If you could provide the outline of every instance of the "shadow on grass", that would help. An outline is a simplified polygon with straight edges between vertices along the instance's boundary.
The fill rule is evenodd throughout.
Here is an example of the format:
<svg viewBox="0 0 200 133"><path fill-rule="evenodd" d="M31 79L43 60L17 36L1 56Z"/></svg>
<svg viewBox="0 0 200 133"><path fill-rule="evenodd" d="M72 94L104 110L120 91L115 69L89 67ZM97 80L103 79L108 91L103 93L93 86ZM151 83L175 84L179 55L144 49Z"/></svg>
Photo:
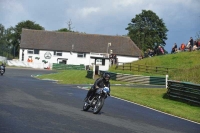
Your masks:
<svg viewBox="0 0 200 133"><path fill-rule="evenodd" d="M178 98L172 97L170 97L169 94L168 96L166 92L163 96L163 99L166 99L175 101L183 103L185 103L191 106L200 107L200 104L190 101Z"/></svg>

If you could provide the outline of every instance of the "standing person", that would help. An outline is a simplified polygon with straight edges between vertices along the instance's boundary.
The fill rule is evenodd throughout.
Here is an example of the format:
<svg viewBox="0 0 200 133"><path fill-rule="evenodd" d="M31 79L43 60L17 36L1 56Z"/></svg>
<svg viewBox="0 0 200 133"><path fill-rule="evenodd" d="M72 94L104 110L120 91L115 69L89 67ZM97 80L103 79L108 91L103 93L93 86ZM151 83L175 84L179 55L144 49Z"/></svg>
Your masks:
<svg viewBox="0 0 200 133"><path fill-rule="evenodd" d="M160 46L159 45L160 53L163 54L164 54L164 49Z"/></svg>
<svg viewBox="0 0 200 133"><path fill-rule="evenodd" d="M191 48L193 48L193 39L194 38L190 37L190 40L189 40Z"/></svg>

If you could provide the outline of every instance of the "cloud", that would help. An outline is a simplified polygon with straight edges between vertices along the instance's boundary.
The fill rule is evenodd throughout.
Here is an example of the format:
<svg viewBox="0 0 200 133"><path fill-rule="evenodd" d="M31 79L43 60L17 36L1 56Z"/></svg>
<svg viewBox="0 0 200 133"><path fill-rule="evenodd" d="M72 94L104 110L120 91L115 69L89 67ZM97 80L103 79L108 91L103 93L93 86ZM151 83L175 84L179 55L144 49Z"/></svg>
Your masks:
<svg viewBox="0 0 200 133"><path fill-rule="evenodd" d="M0 5L0 13L1 11L0 15L2 18L3 23L7 24L4 26L7 28L9 28L11 26L15 26L19 21L20 23L21 18L22 18L27 15L24 9L23 5L16 0L6 0L2 2L1 0ZM0 22L1 24L1 20Z"/></svg>
<svg viewBox="0 0 200 133"><path fill-rule="evenodd" d="M24 10L23 6L21 5L23 4L21 4L15 0L5 0L2 2L1 0L1 6L3 10L5 10L10 13L23 12Z"/></svg>
<svg viewBox="0 0 200 133"><path fill-rule="evenodd" d="M100 10L100 8L96 7L98 8L92 7L88 7L90 8L85 7L87 8L82 8L79 12L83 18L85 18L89 16L91 14L93 14L94 16L94 14L99 12Z"/></svg>
<svg viewBox="0 0 200 133"><path fill-rule="evenodd" d="M140 14L144 10L152 10L159 18L163 20L169 30L167 44L173 45L176 41L178 45L178 43L188 39L190 36L194 36L196 32L200 31L200 16L200 12L199 8L200 2L199 0L153 0L100 0L58 0L60 1L52 0L41 0L38 4L38 1L30 0L0 0L0 17L1 15L0 23L4 25L7 29L10 26L14 26L18 23L22 21L29 20L34 21L42 26L47 30L57 30L63 28L67 28L68 24L67 23L71 20L73 30L92 34L123 35L127 34L127 31L125 29L131 21L131 19L135 17L136 14Z"/></svg>

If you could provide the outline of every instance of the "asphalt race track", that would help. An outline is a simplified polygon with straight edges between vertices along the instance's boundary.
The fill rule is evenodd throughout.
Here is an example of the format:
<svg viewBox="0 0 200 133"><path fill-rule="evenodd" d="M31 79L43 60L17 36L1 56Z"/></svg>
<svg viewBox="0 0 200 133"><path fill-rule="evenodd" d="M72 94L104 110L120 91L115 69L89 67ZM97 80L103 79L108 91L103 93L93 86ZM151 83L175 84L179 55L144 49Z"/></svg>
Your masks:
<svg viewBox="0 0 200 133"><path fill-rule="evenodd" d="M6 74L0 77L0 133L200 133L200 124L192 122L168 115L128 102L112 97L108 97L103 108L99 114L95 115L90 111L86 112L82 111L83 100L87 92L86 90L77 87L77 85L58 85L55 81L39 80L30 75L34 75L52 73L53 71L49 70L45 70L10 68L6 68Z"/></svg>

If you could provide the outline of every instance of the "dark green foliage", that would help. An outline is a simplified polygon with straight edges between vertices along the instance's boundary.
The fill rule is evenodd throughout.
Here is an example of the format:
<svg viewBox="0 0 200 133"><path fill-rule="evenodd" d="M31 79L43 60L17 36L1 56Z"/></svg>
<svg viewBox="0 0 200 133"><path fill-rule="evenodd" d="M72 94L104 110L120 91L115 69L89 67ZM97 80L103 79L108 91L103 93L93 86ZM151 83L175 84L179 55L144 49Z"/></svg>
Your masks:
<svg viewBox="0 0 200 133"><path fill-rule="evenodd" d="M63 32L74 32L66 28L63 28L56 31Z"/></svg>
<svg viewBox="0 0 200 133"><path fill-rule="evenodd" d="M136 17L131 20L131 23L129 23L127 28L125 29L129 31L128 35L136 44L140 49L144 51L149 48L152 49L153 49L159 45L163 46L163 48L166 44L165 42L167 39L167 34L166 34L168 30L165 25L162 19L159 18L154 12L150 10L146 11L147 10L142 10L142 13L137 15L136 16Z"/></svg>
<svg viewBox="0 0 200 133"><path fill-rule="evenodd" d="M11 42L13 38L12 36L13 28L13 27L6 29L5 28L1 23L0 25L0 55L3 56L9 57L11 56L10 54L12 51L12 47Z"/></svg>
<svg viewBox="0 0 200 133"><path fill-rule="evenodd" d="M17 55L19 55L19 46L21 38L22 28L28 29L43 30L44 30L44 28L38 24L35 23L35 22L28 20L27 21L23 21L18 23L14 28L14 33L12 33L12 38L13 38L11 43L12 43L16 51L14 56Z"/></svg>

